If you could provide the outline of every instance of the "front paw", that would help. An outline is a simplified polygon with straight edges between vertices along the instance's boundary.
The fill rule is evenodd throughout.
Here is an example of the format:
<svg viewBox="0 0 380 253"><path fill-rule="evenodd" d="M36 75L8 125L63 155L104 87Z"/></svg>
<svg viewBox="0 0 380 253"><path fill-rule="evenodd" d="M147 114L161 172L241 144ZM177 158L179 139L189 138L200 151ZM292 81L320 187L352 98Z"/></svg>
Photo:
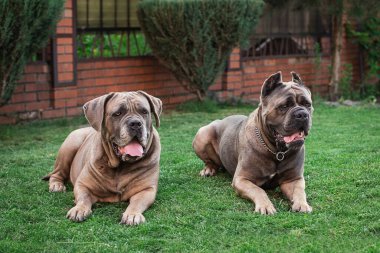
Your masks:
<svg viewBox="0 0 380 253"><path fill-rule="evenodd" d="M69 210L66 216L66 218L67 218L73 221L77 222L81 222L88 218L91 214L92 213L91 209L89 209L84 207L78 206L76 206Z"/></svg>
<svg viewBox="0 0 380 253"><path fill-rule="evenodd" d="M216 175L217 171L216 169L208 166L205 166L203 170L200 171L199 175L203 177L207 177L214 176Z"/></svg>
<svg viewBox="0 0 380 253"><path fill-rule="evenodd" d="M271 202L268 200L269 201L264 201L260 203L256 203L255 206L255 212L259 213L263 215L272 215L276 213L276 210Z"/></svg>
<svg viewBox="0 0 380 253"><path fill-rule="evenodd" d="M49 184L49 192L65 192L66 190L66 188L62 182L52 182L50 183Z"/></svg>
<svg viewBox="0 0 380 253"><path fill-rule="evenodd" d="M312 207L305 202L294 202L292 206L292 211L296 212L307 213L311 213L312 211Z"/></svg>
<svg viewBox="0 0 380 253"><path fill-rule="evenodd" d="M122 217L120 224L123 224L131 226L136 225L138 225L144 223L146 221L144 216L140 213L133 214L125 212Z"/></svg>

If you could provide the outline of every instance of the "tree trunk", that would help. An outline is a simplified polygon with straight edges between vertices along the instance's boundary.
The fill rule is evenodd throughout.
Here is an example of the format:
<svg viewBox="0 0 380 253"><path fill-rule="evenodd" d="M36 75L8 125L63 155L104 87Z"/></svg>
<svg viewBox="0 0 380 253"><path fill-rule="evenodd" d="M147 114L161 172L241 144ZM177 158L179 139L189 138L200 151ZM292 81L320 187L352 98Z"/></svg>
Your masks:
<svg viewBox="0 0 380 253"><path fill-rule="evenodd" d="M205 98L205 94L202 92L200 91L202 90L197 89L196 92L196 96L197 94L198 101L203 102Z"/></svg>
<svg viewBox="0 0 380 253"><path fill-rule="evenodd" d="M336 100L339 92L340 66L341 68L341 54L343 35L343 12L340 13L332 16L332 36L333 37L332 46L333 49L331 63L332 68L331 77L329 85L330 99L332 100ZM343 3L342 6L343 9Z"/></svg>

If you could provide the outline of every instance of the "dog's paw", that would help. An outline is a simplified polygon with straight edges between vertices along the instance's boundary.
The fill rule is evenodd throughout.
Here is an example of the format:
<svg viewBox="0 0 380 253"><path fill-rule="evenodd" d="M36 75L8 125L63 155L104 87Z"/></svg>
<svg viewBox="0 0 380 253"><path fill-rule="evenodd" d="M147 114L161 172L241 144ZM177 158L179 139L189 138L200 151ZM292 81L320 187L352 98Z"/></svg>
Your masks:
<svg viewBox="0 0 380 253"><path fill-rule="evenodd" d="M216 174L217 170L213 168L211 168L207 166L206 165L204 169L200 171L199 175L203 177L214 176Z"/></svg>
<svg viewBox="0 0 380 253"><path fill-rule="evenodd" d="M69 219L76 222L81 222L88 218L88 216L90 216L92 212L91 209L86 208L82 207L74 206L76 207L71 208L68 212L66 216Z"/></svg>
<svg viewBox="0 0 380 253"><path fill-rule="evenodd" d="M51 182L49 185L49 192L65 192L66 190L66 188L62 182Z"/></svg>
<svg viewBox="0 0 380 253"><path fill-rule="evenodd" d="M123 224L131 226L136 225L138 225L146 222L145 218L141 213L133 214L128 213L124 213L121 220L120 224Z"/></svg>
<svg viewBox="0 0 380 253"><path fill-rule="evenodd" d="M255 205L255 212L259 213L263 215L272 215L276 213L276 210L272 203L269 201L265 201L264 203L260 203Z"/></svg>
<svg viewBox="0 0 380 253"><path fill-rule="evenodd" d="M307 213L311 213L312 211L312 207L305 202L304 203L300 202L297 202L293 203L292 207L292 211L297 212Z"/></svg>

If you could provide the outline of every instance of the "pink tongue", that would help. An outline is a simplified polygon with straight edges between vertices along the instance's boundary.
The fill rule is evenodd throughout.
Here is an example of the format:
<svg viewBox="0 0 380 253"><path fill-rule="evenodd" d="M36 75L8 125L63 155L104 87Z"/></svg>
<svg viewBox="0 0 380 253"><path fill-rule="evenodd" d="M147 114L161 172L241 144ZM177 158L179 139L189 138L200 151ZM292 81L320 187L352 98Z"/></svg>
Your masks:
<svg viewBox="0 0 380 253"><path fill-rule="evenodd" d="M141 157L143 154L143 148L137 141L133 141L127 145L123 147L119 147L119 151L122 155L127 154L131 156L137 157Z"/></svg>
<svg viewBox="0 0 380 253"><path fill-rule="evenodd" d="M283 138L286 143L289 143L295 140L298 140L303 139L304 135L304 133L302 132L298 132L296 133L295 133L289 136L284 136Z"/></svg>

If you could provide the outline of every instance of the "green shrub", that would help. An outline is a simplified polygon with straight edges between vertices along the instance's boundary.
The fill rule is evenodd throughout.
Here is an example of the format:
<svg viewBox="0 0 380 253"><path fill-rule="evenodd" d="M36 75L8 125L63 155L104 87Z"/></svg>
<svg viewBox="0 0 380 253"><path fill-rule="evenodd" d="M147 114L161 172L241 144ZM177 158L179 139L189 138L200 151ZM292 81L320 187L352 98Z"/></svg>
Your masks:
<svg viewBox="0 0 380 253"><path fill-rule="evenodd" d="M213 84L218 75L224 68L226 62L233 48L239 44L243 46L248 44L248 40L256 25L263 5L262 0L180 0L176 1L170 0L143 0L139 2L138 13L140 24L153 53L173 74L180 83L189 91L198 95L199 100L203 98L209 86Z"/></svg>
<svg viewBox="0 0 380 253"><path fill-rule="evenodd" d="M2 0L0 3L0 106L5 104L10 99L17 81L20 77L26 64L38 50L45 46L54 29L56 24L60 18L64 6L65 0Z"/></svg>
<svg viewBox="0 0 380 253"><path fill-rule="evenodd" d="M339 85L340 89L341 97L345 99L354 99L353 94L354 92L352 88L352 82L353 68L352 64L344 64L343 67L342 75L339 81Z"/></svg>
<svg viewBox="0 0 380 253"><path fill-rule="evenodd" d="M368 97L376 96L380 95L380 52L380 17L371 17L364 20L360 27L356 28L352 25L348 25L347 28L348 35L354 38L364 51L365 53L365 60L367 65L367 69L364 82L362 85L361 96L364 97Z"/></svg>

